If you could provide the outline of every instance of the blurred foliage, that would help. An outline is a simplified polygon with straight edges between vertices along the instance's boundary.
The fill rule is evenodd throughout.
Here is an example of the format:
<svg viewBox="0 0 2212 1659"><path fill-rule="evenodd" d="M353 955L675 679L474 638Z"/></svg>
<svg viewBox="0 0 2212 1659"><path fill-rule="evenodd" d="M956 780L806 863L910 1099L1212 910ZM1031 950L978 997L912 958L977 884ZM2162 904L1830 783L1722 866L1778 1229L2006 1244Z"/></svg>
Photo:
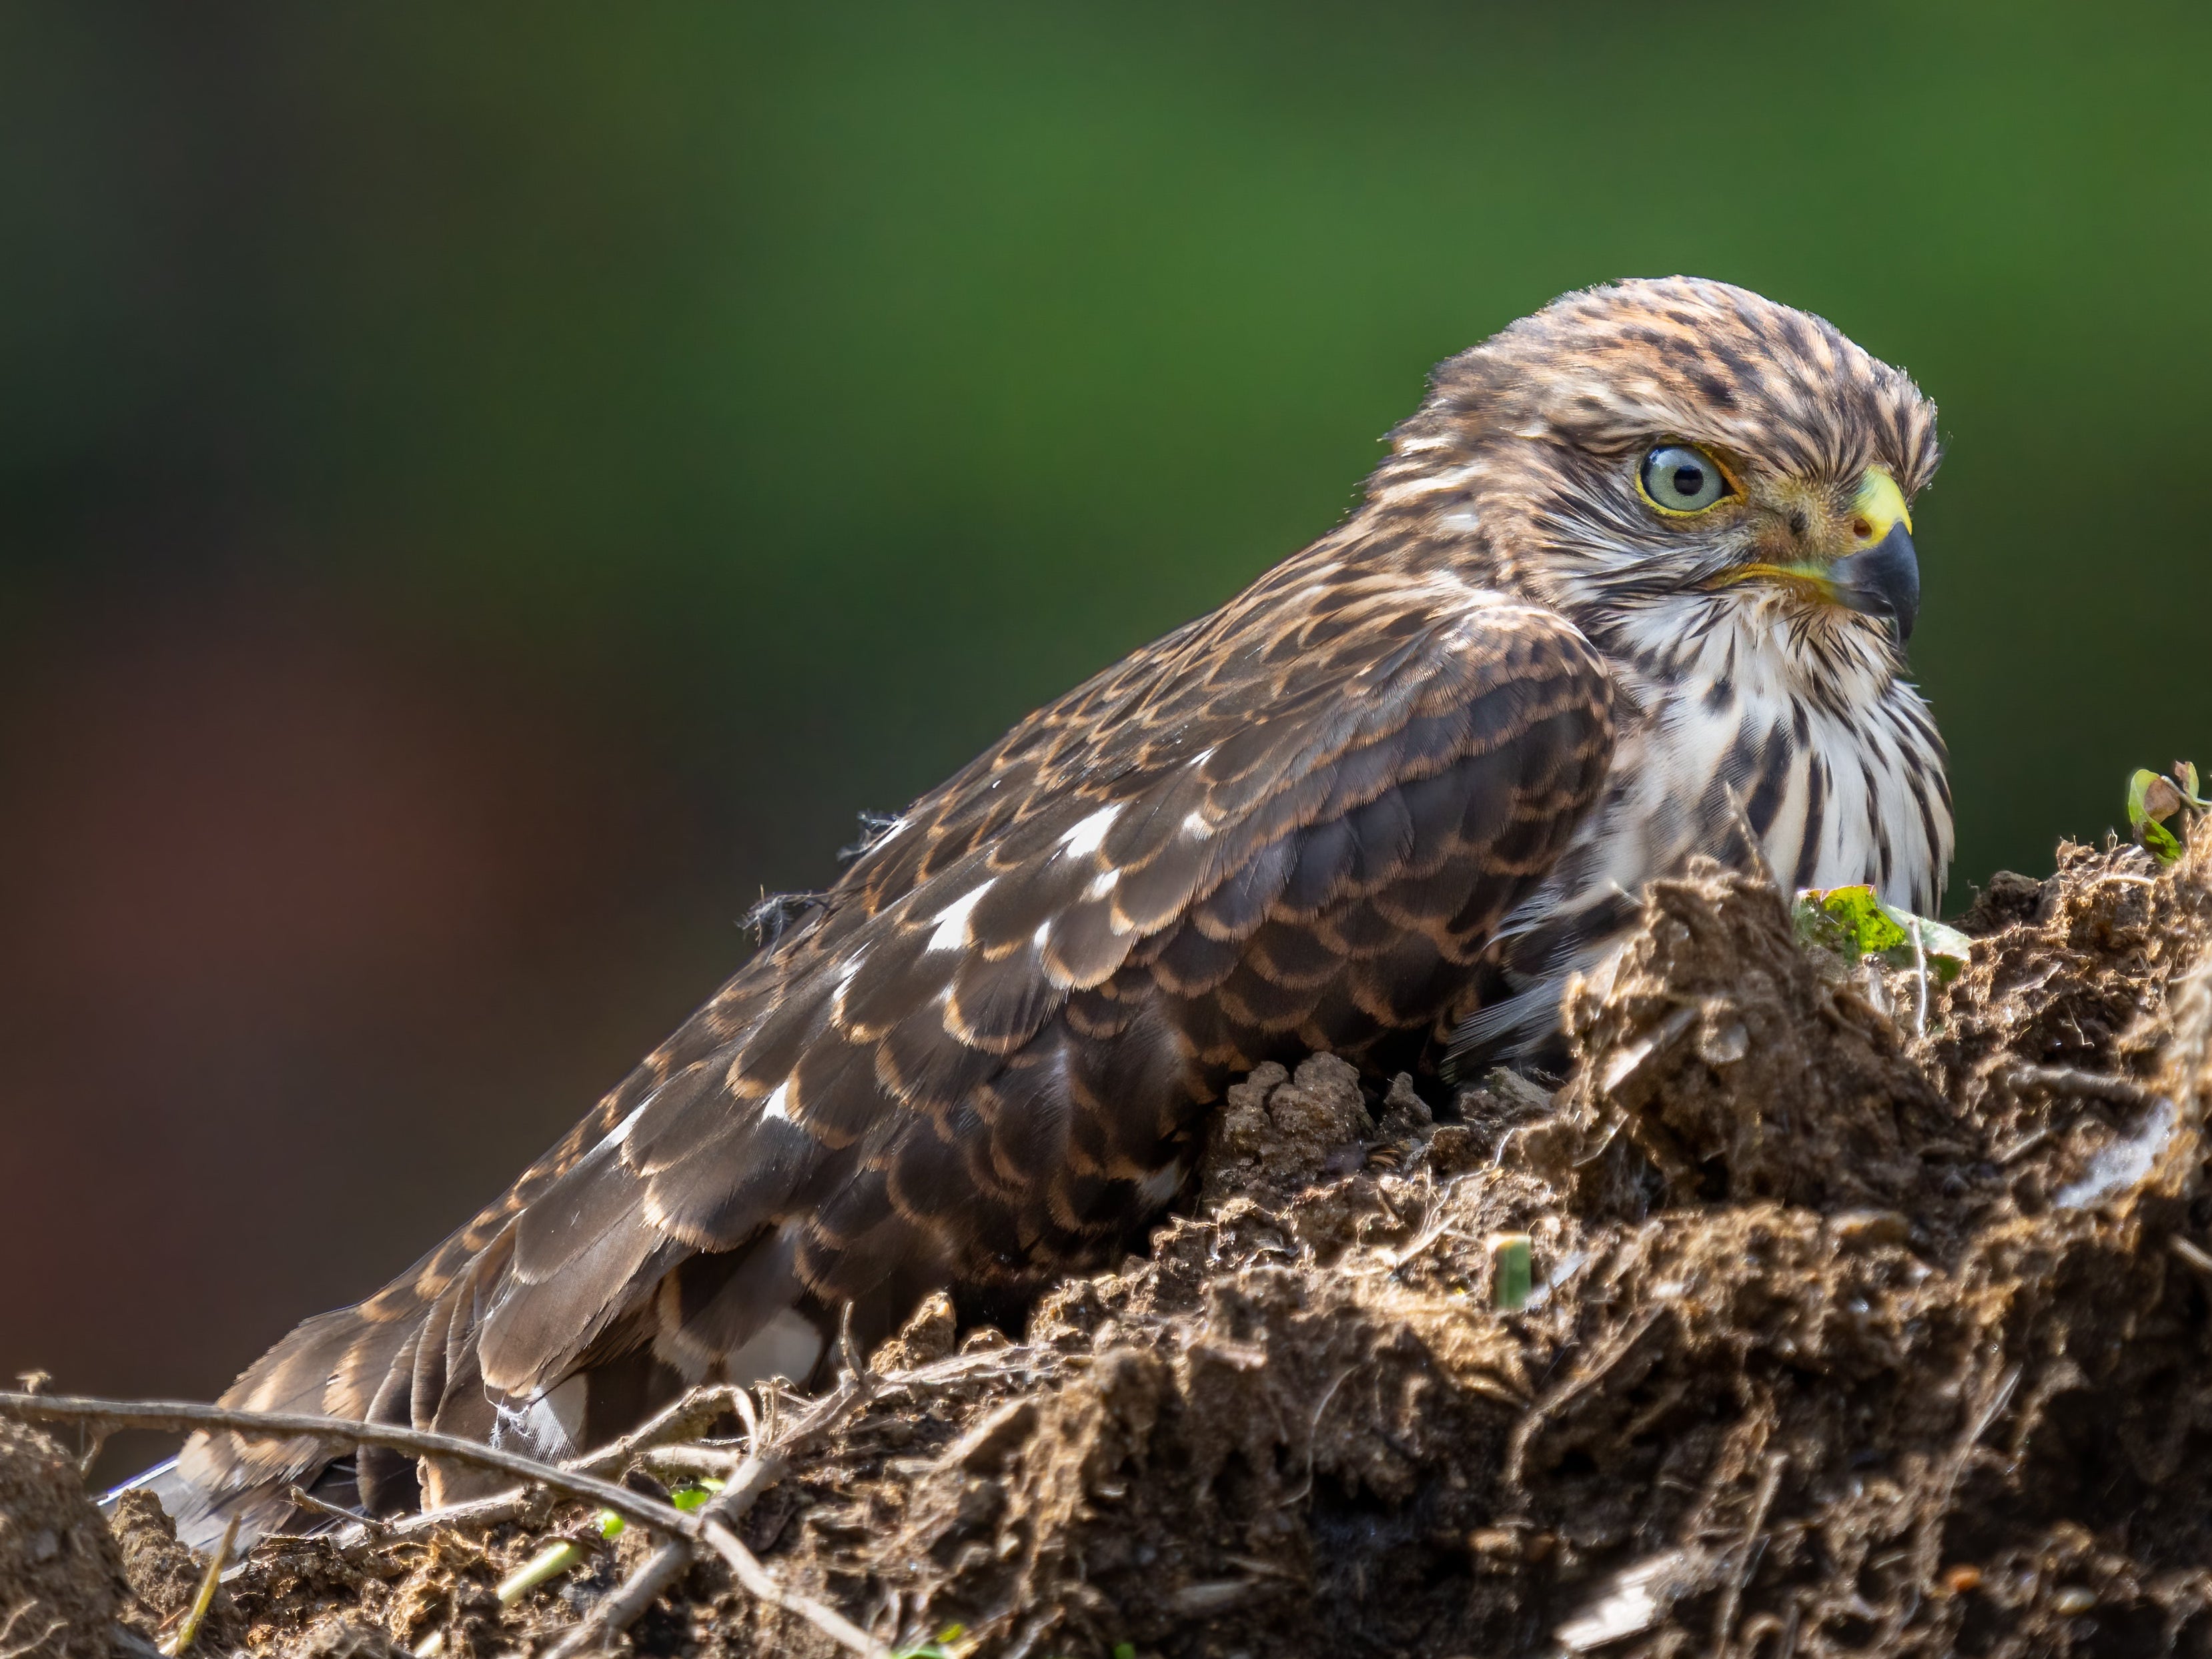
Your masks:
<svg viewBox="0 0 2212 1659"><path fill-rule="evenodd" d="M929 5L814 8L9 8L0 18L0 478L6 626L28 630L99 592L248 579L302 582L496 660L574 661L630 687L757 859L741 884L821 881L857 807L899 805L1040 700L1224 596L1339 516L1431 363L1569 288L1631 272L1720 275L1826 314L1938 398L1950 459L1917 514L1929 599L1914 656L1953 747L1962 836L1953 900L1996 865L2046 869L2052 835L2105 828L2116 757L2170 751L2211 716L2200 681L2129 696L2130 665L2186 649L2212 595L2196 507L2212 374L2206 13L2185 7Z"/></svg>

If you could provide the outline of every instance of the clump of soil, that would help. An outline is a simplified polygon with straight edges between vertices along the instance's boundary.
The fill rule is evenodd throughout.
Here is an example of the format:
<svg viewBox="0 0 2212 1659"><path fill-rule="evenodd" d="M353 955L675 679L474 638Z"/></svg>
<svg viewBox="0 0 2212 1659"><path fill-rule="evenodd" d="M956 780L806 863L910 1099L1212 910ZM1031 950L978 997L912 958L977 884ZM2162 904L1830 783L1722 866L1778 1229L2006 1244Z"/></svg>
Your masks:
<svg viewBox="0 0 2212 1659"><path fill-rule="evenodd" d="M179 1541L172 1520L151 1492L141 1490L123 1493L109 1518L134 1604L125 1613L125 1623L150 1638L160 1638L179 1622L195 1598L204 1575L205 1563ZM236 1644L245 1632L232 1598L219 1585L200 1628L200 1638L218 1649Z"/></svg>
<svg viewBox="0 0 2212 1659"><path fill-rule="evenodd" d="M949 1304L932 1304L878 1357L878 1393L745 1517L744 1539L775 1574L896 1644L938 1637L988 1655L1306 1655L2136 1656L2212 1653L2212 1253L2202 1123L2212 1038L2212 830L2169 871L2133 848L2064 848L2050 881L1999 877L1967 916L1972 960L1955 982L1805 955L1772 889L1711 867L1656 888L1615 969L1568 999L1574 1066L1555 1092L1502 1072L1455 1091L1402 1078L1378 1090L1329 1055L1255 1072L1224 1103L1196 1201L1117 1270L1053 1291L1019 1334L957 1333ZM502 1610L490 1587L567 1516L398 1543L264 1542L231 1587L250 1649L335 1652L332 1616L361 1638L485 1657L539 1644L621 1582L645 1540ZM716 1562L693 1568L623 1640L644 1655L831 1653L814 1627L744 1595ZM1522 1308L1496 1307L1492 1239L1528 1234L1534 1287Z"/></svg>
<svg viewBox="0 0 2212 1659"><path fill-rule="evenodd" d="M76 1463L47 1437L24 1425L0 1420L0 1653L58 1655L62 1659L106 1659L112 1648L112 1626L126 1594L118 1546L84 1490Z"/></svg>

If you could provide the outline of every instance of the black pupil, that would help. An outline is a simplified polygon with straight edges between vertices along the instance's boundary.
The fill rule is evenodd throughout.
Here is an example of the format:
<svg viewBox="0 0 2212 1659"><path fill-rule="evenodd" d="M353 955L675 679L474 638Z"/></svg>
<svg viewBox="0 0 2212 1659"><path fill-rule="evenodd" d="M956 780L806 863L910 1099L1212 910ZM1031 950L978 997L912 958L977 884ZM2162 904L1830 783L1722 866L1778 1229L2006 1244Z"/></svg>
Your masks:
<svg viewBox="0 0 2212 1659"><path fill-rule="evenodd" d="M1702 468L1694 465L1685 465L1677 467L1673 475L1673 485L1677 493L1685 497L1695 497L1702 492L1705 480Z"/></svg>

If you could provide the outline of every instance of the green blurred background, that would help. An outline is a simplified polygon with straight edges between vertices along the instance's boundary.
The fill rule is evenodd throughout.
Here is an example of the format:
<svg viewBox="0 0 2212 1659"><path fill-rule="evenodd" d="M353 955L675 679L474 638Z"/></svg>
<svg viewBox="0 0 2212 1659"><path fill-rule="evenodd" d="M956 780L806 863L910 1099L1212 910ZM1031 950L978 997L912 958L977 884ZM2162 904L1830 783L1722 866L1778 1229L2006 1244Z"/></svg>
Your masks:
<svg viewBox="0 0 2212 1659"><path fill-rule="evenodd" d="M1047 696L1231 592L1336 520L1434 362L1568 289L1628 273L1721 276L1825 314L1937 398L1950 458L1917 514L1928 598L1913 655L1952 746L1961 835L1953 902L1996 866L2047 870L2054 836L2103 833L2130 767L2204 750L2208 680L2189 667L2212 587L2199 507L2212 436L2208 21L2201 8L933 5L866 8L28 8L0 12L0 1043L9 1264L0 1279L0 1373L43 1364L74 1389L210 1395L296 1317L367 1292L501 1185L747 953L735 920L762 890L822 884L860 808L897 808Z"/></svg>

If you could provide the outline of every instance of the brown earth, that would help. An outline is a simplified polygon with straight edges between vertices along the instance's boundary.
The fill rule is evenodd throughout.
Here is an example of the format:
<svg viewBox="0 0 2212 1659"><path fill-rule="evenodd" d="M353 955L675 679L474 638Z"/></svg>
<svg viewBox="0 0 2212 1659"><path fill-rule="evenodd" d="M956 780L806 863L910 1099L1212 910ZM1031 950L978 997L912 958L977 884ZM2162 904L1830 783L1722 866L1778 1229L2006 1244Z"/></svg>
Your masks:
<svg viewBox="0 0 2212 1659"><path fill-rule="evenodd" d="M17 1424L0 1420L0 1655L43 1654L52 1659L107 1659L112 1624L128 1597L118 1546L82 1486L76 1462L45 1434Z"/></svg>
<svg viewBox="0 0 2212 1659"><path fill-rule="evenodd" d="M2212 1254L2202 1121L2212 1024L2212 830L2169 872L2136 848L2063 847L2050 881L1999 876L1971 911L1972 965L1919 1010L1916 974L1807 956L1772 889L1711 869L1656 890L1616 972L1570 998L1575 1066L1555 1094L1502 1073L1457 1093L1402 1079L1378 1092L1330 1056L1261 1069L1230 1093L1195 1200L1119 1270L1054 1291L1015 1344L928 1307L874 1363L885 1379L872 1401L765 1497L741 1528L771 1570L889 1640L996 1655L1313 1655L2140 1656L2212 1653ZM639 1535L505 1610L492 1586L580 1512L568 1505L538 1522L403 1542L265 1541L229 1585L229 1639L258 1651L385 1656L387 1644L473 1659L535 1647L611 1589L652 1546ZM719 1656L835 1651L813 1628L746 1599L719 1564L695 1567L624 1638L640 1654ZM1531 1235L1535 1292L1517 1312L1494 1309L1491 1238Z"/></svg>

